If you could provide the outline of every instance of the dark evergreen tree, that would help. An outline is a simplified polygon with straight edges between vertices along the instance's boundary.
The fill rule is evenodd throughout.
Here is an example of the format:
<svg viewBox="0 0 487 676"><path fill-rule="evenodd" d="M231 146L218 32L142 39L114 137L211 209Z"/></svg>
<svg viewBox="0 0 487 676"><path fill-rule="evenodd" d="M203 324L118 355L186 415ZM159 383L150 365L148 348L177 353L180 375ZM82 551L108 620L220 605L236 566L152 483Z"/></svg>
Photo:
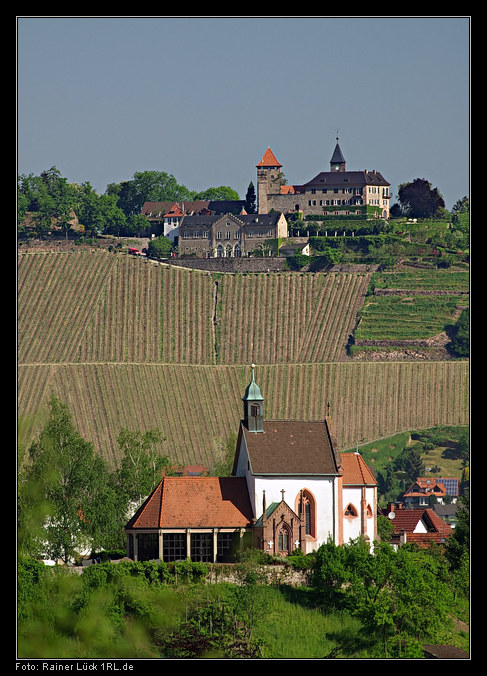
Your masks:
<svg viewBox="0 0 487 676"><path fill-rule="evenodd" d="M246 204L245 207L248 214L256 213L256 197L255 190L252 180L249 184L245 200Z"/></svg>

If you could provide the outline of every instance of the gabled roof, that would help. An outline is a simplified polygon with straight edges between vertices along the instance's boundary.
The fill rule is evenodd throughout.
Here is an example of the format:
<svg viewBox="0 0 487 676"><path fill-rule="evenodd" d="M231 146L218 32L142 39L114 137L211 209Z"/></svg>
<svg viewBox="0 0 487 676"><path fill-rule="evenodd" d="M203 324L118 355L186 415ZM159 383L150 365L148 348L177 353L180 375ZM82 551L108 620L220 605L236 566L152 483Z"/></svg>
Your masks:
<svg viewBox="0 0 487 676"><path fill-rule="evenodd" d="M340 455L342 463L343 473L343 485L351 486L354 485L366 485L373 486L377 484L377 482L370 469L360 454L353 452L348 453L341 453Z"/></svg>
<svg viewBox="0 0 487 676"><path fill-rule="evenodd" d="M340 456L335 448L327 419L320 421L276 421L268 420L264 421L264 432L249 432L242 421L239 435L244 437L249 456L251 470L254 475L339 475L341 465ZM234 472L238 464L239 449L235 457ZM240 444L236 447L240 449Z"/></svg>
<svg viewBox="0 0 487 676"><path fill-rule="evenodd" d="M283 166L278 162L270 148L267 149L263 156L261 160L256 166L259 167L269 166L278 167Z"/></svg>
<svg viewBox="0 0 487 676"><path fill-rule="evenodd" d="M209 227L219 222L223 222L227 219L232 220L240 226L254 226L275 227L283 214L279 213L263 214L239 214L223 213L225 214L195 215L187 215L181 220L180 227Z"/></svg>
<svg viewBox="0 0 487 676"><path fill-rule="evenodd" d="M193 214L208 213L219 214L236 211L240 211L246 204L245 200L197 200L193 201L189 200L183 201L153 201L145 202L140 213L148 217L152 214L158 217L163 217L167 214L171 214L179 215L179 213L189 215Z"/></svg>
<svg viewBox="0 0 487 676"><path fill-rule="evenodd" d="M235 477L165 477L126 525L126 529L137 529L219 527L250 527L253 516L245 478Z"/></svg>
<svg viewBox="0 0 487 676"><path fill-rule="evenodd" d="M446 489L443 483L439 480L435 478L419 478L403 493L404 497L415 497L429 495L442 496L446 495Z"/></svg>
<svg viewBox="0 0 487 676"><path fill-rule="evenodd" d="M396 509L394 512L394 517L392 521L393 527L393 534L399 536L403 530L407 537L407 542L414 542L422 546L428 546L432 541L439 543L444 539L449 537L452 532L452 528L437 515L433 509L425 508L427 509ZM422 521L428 532L426 533L422 532L414 533L420 521Z"/></svg>
<svg viewBox="0 0 487 676"><path fill-rule="evenodd" d="M149 215L154 212L158 215L163 216L171 212L190 213L194 213L204 209L210 209L210 200L198 200L196 201L153 201L145 202L140 212L145 215Z"/></svg>

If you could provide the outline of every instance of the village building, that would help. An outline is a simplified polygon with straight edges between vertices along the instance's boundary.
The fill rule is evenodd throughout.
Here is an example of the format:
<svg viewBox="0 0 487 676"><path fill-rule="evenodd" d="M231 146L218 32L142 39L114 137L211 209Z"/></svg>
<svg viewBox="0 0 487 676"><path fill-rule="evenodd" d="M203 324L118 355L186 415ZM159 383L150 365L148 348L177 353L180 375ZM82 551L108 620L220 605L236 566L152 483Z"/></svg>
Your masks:
<svg viewBox="0 0 487 676"><path fill-rule="evenodd" d="M389 218L390 184L378 170L351 171L346 169L346 161L337 140L330 162L329 171L320 172L306 183L299 185L286 185L284 179L283 168L269 147L257 165L257 190L258 212L263 214L275 211L286 215L295 213L305 217L309 215L338 216L359 216L367 218Z"/></svg>
<svg viewBox="0 0 487 676"><path fill-rule="evenodd" d="M264 255L269 253L268 245L264 244L267 239L278 239L287 237L287 222L283 214L248 214L243 210L237 215L227 213L223 215L188 215L181 219L179 226L179 254L183 256L194 256L200 258L228 258L249 256L253 254Z"/></svg>
<svg viewBox="0 0 487 676"><path fill-rule="evenodd" d="M317 549L330 538L338 545L360 537L371 545L377 536L377 482L359 453L339 453L333 436L331 419L312 421L268 420L264 418L264 400L252 367L252 377L243 397L244 411L239 430L232 477L189 476L181 477L163 477L158 485L126 525L127 555L136 560L156 559L172 561L190 558L195 561L212 562L234 561L242 549L250 546L259 548L271 554L286 556L298 547L306 554Z"/></svg>
<svg viewBox="0 0 487 676"><path fill-rule="evenodd" d="M434 503L444 504L447 502L456 502L458 495L458 479L454 478L419 477L403 494L403 500L406 505L422 507L431 505Z"/></svg>
<svg viewBox="0 0 487 676"><path fill-rule="evenodd" d="M149 222L152 235L157 236L163 235L172 241L173 243L178 244L179 231L179 225L184 217L190 215L220 215L228 213L233 213L238 214L244 209L246 204L244 200L234 201L196 200L194 201L149 201L144 203L141 210L141 214L144 215Z"/></svg>
<svg viewBox="0 0 487 676"><path fill-rule="evenodd" d="M382 516L386 516L391 520L392 524L391 544L396 548L408 543L413 543L420 547L428 547L432 544L443 545L453 532L451 526L447 523L431 508L404 508L400 502L396 505L390 503L384 511Z"/></svg>

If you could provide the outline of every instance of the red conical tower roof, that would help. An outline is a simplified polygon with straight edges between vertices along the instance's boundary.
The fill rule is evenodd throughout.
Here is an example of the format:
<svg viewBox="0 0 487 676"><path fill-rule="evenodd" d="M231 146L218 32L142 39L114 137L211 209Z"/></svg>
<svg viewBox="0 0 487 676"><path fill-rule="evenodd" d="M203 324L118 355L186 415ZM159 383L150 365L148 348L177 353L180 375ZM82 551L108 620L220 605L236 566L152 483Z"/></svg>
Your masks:
<svg viewBox="0 0 487 676"><path fill-rule="evenodd" d="M262 158L260 162L256 165L257 167L274 166L281 167L282 165L278 162L270 148L267 149Z"/></svg>

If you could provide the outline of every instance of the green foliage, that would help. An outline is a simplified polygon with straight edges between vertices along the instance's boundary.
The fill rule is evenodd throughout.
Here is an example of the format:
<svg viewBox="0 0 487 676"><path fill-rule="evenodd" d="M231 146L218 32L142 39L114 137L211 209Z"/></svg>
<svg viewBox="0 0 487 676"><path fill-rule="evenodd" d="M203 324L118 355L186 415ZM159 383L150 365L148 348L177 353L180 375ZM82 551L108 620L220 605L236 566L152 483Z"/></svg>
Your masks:
<svg viewBox="0 0 487 676"><path fill-rule="evenodd" d="M149 242L148 248L148 256L152 258L158 259L167 258L171 253L173 249L173 244L166 236L160 236L153 239Z"/></svg>
<svg viewBox="0 0 487 676"><path fill-rule="evenodd" d="M455 327L454 335L449 345L450 352L455 356L461 358L468 358L470 350L470 329L469 308L465 308L462 312Z"/></svg>
<svg viewBox="0 0 487 676"><path fill-rule="evenodd" d="M73 426L66 406L53 397L50 403L50 416L36 441L29 448L19 475L18 504L18 537L19 549L22 553L42 558L60 558L66 563L76 558L76 553L85 548L93 550L124 547L125 542L124 529L131 503L140 503L159 482L163 468L169 471L170 461L159 452L164 440L158 430L150 430L144 433L122 430L119 436L119 444L123 457L118 468L112 473L103 459L95 453L92 444L85 441Z"/></svg>
<svg viewBox="0 0 487 676"><path fill-rule="evenodd" d="M95 454L92 444L85 441L72 425L66 406L52 397L50 417L39 438L29 449L27 462L21 473L21 481L19 485L19 546L22 552L39 555L43 553L54 559L60 558L66 562L73 558L79 544L89 540L96 547L113 532L117 510L115 495L110 485L108 470L103 460Z"/></svg>
<svg viewBox="0 0 487 676"><path fill-rule="evenodd" d="M415 217L419 218L430 217L440 214L445 205L444 201L437 188L432 188L430 183L427 180L418 178L410 183L406 183L399 185L398 192L398 198L401 205L402 212L409 217Z"/></svg>
<svg viewBox="0 0 487 676"><path fill-rule="evenodd" d="M444 561L433 553L405 545L396 551L385 543L377 543L372 553L366 543L359 540L340 547L335 546L331 541L320 547L317 553L314 582L316 586L326 595L327 602L346 609L360 619L365 633L371 640L371 656L392 658L417 656L421 642L435 641L439 632L444 630L450 624L449 609L450 592L448 572Z"/></svg>
<svg viewBox="0 0 487 676"><path fill-rule="evenodd" d="M303 267L310 263L310 257L304 254L297 253L291 256L288 256L286 260L288 265L291 270L299 270Z"/></svg>

